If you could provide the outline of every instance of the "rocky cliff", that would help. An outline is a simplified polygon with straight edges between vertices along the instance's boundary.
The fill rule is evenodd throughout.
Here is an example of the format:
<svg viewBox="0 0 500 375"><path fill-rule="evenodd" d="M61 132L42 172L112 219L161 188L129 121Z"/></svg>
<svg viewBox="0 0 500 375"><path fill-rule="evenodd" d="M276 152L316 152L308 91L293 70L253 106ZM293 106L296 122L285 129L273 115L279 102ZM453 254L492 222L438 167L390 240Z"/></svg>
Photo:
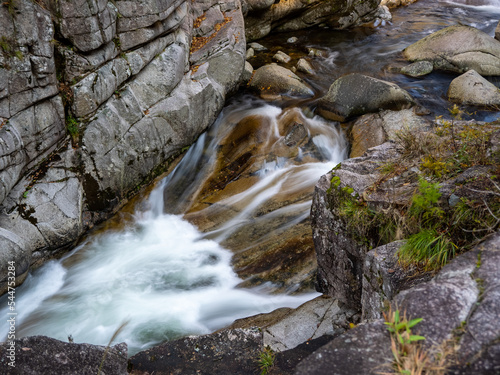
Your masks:
<svg viewBox="0 0 500 375"><path fill-rule="evenodd" d="M163 171L175 157L214 121L224 104L226 96L238 86L244 64L245 34L240 1L184 1L180 0L122 1L113 2L88 0L31 2L26 0L6 2L0 9L1 38L0 63L0 150L2 163L0 173L0 267L5 270L7 261L15 261L17 282L22 282L31 265L53 256L54 252L73 244L83 232L112 213L142 186ZM6 288L6 274L1 273L0 292Z"/></svg>

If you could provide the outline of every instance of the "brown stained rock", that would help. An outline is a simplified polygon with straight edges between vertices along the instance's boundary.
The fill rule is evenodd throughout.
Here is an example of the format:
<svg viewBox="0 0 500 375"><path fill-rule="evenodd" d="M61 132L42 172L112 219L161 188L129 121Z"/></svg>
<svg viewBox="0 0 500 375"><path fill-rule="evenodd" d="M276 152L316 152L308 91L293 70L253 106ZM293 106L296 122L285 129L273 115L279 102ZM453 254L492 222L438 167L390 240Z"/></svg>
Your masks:
<svg viewBox="0 0 500 375"><path fill-rule="evenodd" d="M314 93L311 88L307 85L295 74L291 71L283 67L272 64L270 65L266 65L256 70L249 86L252 90L257 91L261 97L273 97L277 98L281 96L304 97L312 97Z"/></svg>

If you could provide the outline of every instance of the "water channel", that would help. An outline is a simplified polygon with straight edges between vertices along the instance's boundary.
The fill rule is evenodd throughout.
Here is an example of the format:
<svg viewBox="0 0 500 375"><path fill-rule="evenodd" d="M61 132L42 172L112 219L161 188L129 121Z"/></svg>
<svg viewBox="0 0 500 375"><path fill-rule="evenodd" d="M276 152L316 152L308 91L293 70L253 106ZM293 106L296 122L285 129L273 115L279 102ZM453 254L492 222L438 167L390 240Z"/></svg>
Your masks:
<svg viewBox="0 0 500 375"><path fill-rule="evenodd" d="M66 341L71 334L74 341L105 345L121 323L128 323L115 341L127 341L130 355L160 342L192 334L204 334L226 326L236 319L286 306L295 307L318 295L310 288L296 288L293 283L282 287L266 281L256 286L239 278L232 267L232 257L283 233L293 227L308 222L311 195L317 179L347 156L347 145L339 125L313 115L316 100L323 95L334 80L345 73L360 72L396 83L405 89L435 116L447 113L446 90L454 75L437 72L419 80L395 73L394 67L405 65L400 53L406 46L443 27L458 23L474 26L492 35L500 17L500 1L492 0L473 5L429 0L421 0L413 5L394 10L392 22L373 28L359 28L351 31L307 30L289 34L277 34L258 41L271 50L257 56L252 62L256 68L265 63L276 50L281 49L296 58L305 55L308 48L313 47L326 52L310 61L317 74L305 78L318 94L312 99L267 103L247 93L239 93L229 101L217 121L188 151L172 173L158 182L151 192L113 219L118 225L105 225L89 234L76 248L60 260L51 261L31 274L23 285L17 289L18 336L45 335ZM224 150L237 156L240 178L221 179L221 154ZM249 136L260 146L249 160L240 161L247 151L238 149L236 140ZM306 141L294 146L292 151L282 151L295 130L304 132ZM476 111L474 117L491 121L499 117L497 112ZM300 119L302 129L290 129L291 119ZM289 36L298 36L298 43L286 43ZM6 337L7 327L1 325L0 338ZM0 306L7 306L4 295L0 300ZM499 78L488 78L499 87Z"/></svg>

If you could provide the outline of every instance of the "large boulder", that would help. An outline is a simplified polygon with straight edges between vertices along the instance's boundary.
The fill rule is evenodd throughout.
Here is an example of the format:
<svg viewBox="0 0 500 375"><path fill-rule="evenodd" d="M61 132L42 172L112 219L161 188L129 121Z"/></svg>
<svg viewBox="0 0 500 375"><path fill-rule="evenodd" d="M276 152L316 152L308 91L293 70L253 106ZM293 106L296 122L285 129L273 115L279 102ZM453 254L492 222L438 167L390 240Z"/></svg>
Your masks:
<svg viewBox="0 0 500 375"><path fill-rule="evenodd" d="M209 335L199 336L192 336L166 343L138 353L129 359L129 369L131 374L137 374L152 373L160 375L175 374L231 374L254 375L258 369L258 358L263 349L262 334L259 330L255 329L240 329L226 330Z"/></svg>
<svg viewBox="0 0 500 375"><path fill-rule="evenodd" d="M496 322L500 319L500 232L497 232L469 252L458 257L448 264L430 281L411 288L398 294L392 301L393 308L399 309L401 315L405 314L408 320L419 318L423 320L411 329L412 334L426 337L421 343L420 358L424 358L422 353L426 353L431 360L435 356L442 361L442 368L451 374L497 374L500 369L500 345L498 341L500 328ZM391 342L387 328L382 319L362 325L336 338L302 361L297 367L296 374L377 374L392 367Z"/></svg>
<svg viewBox="0 0 500 375"><path fill-rule="evenodd" d="M374 323L361 325L323 346L297 365L295 375L351 374L353 375L372 374L379 374L385 364L390 364L392 357L389 332L381 320Z"/></svg>
<svg viewBox="0 0 500 375"><path fill-rule="evenodd" d="M474 70L469 70L468 72L456 78L451 82L447 93L449 100L462 104L466 104L473 105L491 107L495 106L500 108L500 90L493 84L481 76Z"/></svg>
<svg viewBox="0 0 500 375"><path fill-rule="evenodd" d="M316 339L324 335L338 336L346 331L349 327L350 323L356 323L359 318L359 314L355 311L349 309L342 305L339 301L327 296L320 296L307 302L295 309L282 308L267 314L261 314L254 316L237 320L229 328L243 328L258 327L263 333L263 344L269 347L275 351L280 352L292 349L309 340Z"/></svg>
<svg viewBox="0 0 500 375"><path fill-rule="evenodd" d="M473 27L461 25L455 25L443 29L433 33L406 48L403 52L404 57L411 62L425 60L432 62L435 69L438 69L460 73L473 69L481 75L492 76L500 75L500 41L496 40L487 34Z"/></svg>
<svg viewBox="0 0 500 375"><path fill-rule="evenodd" d="M92 374L121 375L127 375L127 344L123 343L108 347L87 344L69 343L43 336L31 336L0 344L0 355L2 359L3 374L10 375L24 374L29 375L44 375L63 374L67 375ZM13 358L14 366L9 366L11 351L15 352Z"/></svg>
<svg viewBox="0 0 500 375"><path fill-rule="evenodd" d="M250 88L258 92L261 97L273 97L288 96L311 97L315 94L308 85L304 83L302 79L288 69L275 64L272 64L263 66L256 70L252 79L250 82Z"/></svg>
<svg viewBox="0 0 500 375"><path fill-rule="evenodd" d="M328 92L318 103L318 110L319 114L328 119L343 122L353 117L373 112L377 112L383 109L399 110L410 107L414 104L413 98L404 90L395 84L357 73L352 73L339 78L331 85Z"/></svg>

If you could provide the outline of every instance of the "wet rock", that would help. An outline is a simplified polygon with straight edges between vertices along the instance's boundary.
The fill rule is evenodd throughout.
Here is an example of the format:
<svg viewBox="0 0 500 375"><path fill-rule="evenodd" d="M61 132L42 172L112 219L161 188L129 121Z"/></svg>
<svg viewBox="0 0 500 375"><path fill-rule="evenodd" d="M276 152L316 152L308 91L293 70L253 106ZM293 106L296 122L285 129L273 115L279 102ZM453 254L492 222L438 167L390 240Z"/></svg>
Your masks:
<svg viewBox="0 0 500 375"><path fill-rule="evenodd" d="M392 359L390 339L388 330L381 320L374 323L361 325L334 339L306 358L297 366L295 373L297 375L349 374L378 374L383 366L390 363Z"/></svg>
<svg viewBox="0 0 500 375"><path fill-rule="evenodd" d="M311 48L307 48L308 52L308 56L313 57L326 57L328 53L329 52L320 49L309 47Z"/></svg>
<svg viewBox="0 0 500 375"><path fill-rule="evenodd" d="M399 292L410 288L431 279L432 274L419 272L414 266L406 267L402 267L398 262L397 252L403 243L402 241L397 241L376 248L370 251L366 254L363 272L364 275L362 289L362 321L376 320L382 318L382 312Z"/></svg>
<svg viewBox="0 0 500 375"><path fill-rule="evenodd" d="M254 90L260 93L261 97L279 97L282 96L313 97L314 93L311 88L304 83L299 77L289 70L283 67L276 65L265 65L255 71L254 77L250 83L250 87Z"/></svg>
<svg viewBox="0 0 500 375"><path fill-rule="evenodd" d="M494 39L487 34L473 27L461 25L456 25L445 28L434 33L407 47L403 52L404 57L411 62L424 60L432 62L435 69L439 69L453 72L462 73L472 69L481 75L500 75L500 41Z"/></svg>
<svg viewBox="0 0 500 375"><path fill-rule="evenodd" d="M413 77L418 77L423 76L429 74L433 71L433 65L431 62L427 61L418 61L414 63L404 67L401 69L401 73Z"/></svg>
<svg viewBox="0 0 500 375"><path fill-rule="evenodd" d="M221 331L210 335L200 336L192 336L177 340L168 342L145 351L140 352L129 359L129 369L131 374L137 374L152 373L160 375L175 374L243 374L254 375L258 369L258 362L259 355L263 349L262 333L255 329L234 329Z"/></svg>
<svg viewBox="0 0 500 375"><path fill-rule="evenodd" d="M500 106L500 90L494 85L480 75L474 70L469 70L468 72L456 78L451 82L447 93L449 100L457 103L481 106Z"/></svg>
<svg viewBox="0 0 500 375"><path fill-rule="evenodd" d="M275 2L274 0L247 0L249 11L257 11L267 9L271 7Z"/></svg>
<svg viewBox="0 0 500 375"><path fill-rule="evenodd" d="M347 2L335 0L312 0L307 2L301 1L274 2L271 6L259 8L258 12L250 10L245 20L246 26L246 36L248 40L257 40L267 35L273 30L282 32L287 31L293 31L308 28L315 25L324 24L332 28L343 29L366 22L371 18L374 18L380 1L372 0L365 2Z"/></svg>
<svg viewBox="0 0 500 375"><path fill-rule="evenodd" d="M377 112L383 109L399 110L408 108L414 104L413 98L404 90L395 84L360 74L359 73L349 74L338 79L331 85L328 92L318 103L318 110L319 114L328 119L343 122L350 118L372 112ZM358 89L363 86L363 90Z"/></svg>
<svg viewBox="0 0 500 375"><path fill-rule="evenodd" d="M248 45L255 50L255 51L260 52L268 50L269 49L260 44L256 42L253 42Z"/></svg>
<svg viewBox="0 0 500 375"><path fill-rule="evenodd" d="M312 67L308 61L302 58L300 58L296 66L298 71L308 74L314 74L314 71Z"/></svg>
<svg viewBox="0 0 500 375"><path fill-rule="evenodd" d="M267 314L260 314L255 316L237 320L231 326L231 328L241 328L256 326L260 328L263 333L263 342L264 346L268 346L275 351L283 351L292 349L309 340L318 338L324 335L338 336L346 331L349 327L349 323L356 322L359 317L356 311L350 310L337 301L328 296L321 296L307 302L295 309L280 309L275 312Z"/></svg>
<svg viewBox="0 0 500 375"><path fill-rule="evenodd" d="M0 344L0 355L4 360L4 374L15 374L38 375L61 374L73 375L89 373L94 374L100 369L102 374L127 375L127 344L123 343L107 348L103 346L86 344L68 343L44 336L33 336L14 340L15 354L15 367L7 366L7 358L10 348L10 342Z"/></svg>
<svg viewBox="0 0 500 375"><path fill-rule="evenodd" d="M287 43L288 43L292 44L297 42L298 40L298 38L296 37L291 37L287 39Z"/></svg>
<svg viewBox="0 0 500 375"><path fill-rule="evenodd" d="M367 149L380 145L388 141L396 140L398 132L405 130L423 130L431 124L423 118L415 114L413 109L404 109L399 111L381 111L380 113L363 115L353 123L350 134L351 142L351 149L350 158L362 156Z"/></svg>
<svg viewBox="0 0 500 375"><path fill-rule="evenodd" d="M273 60L280 62L285 64L291 61L291 57L289 56L285 53L281 51L279 51L273 56Z"/></svg>

